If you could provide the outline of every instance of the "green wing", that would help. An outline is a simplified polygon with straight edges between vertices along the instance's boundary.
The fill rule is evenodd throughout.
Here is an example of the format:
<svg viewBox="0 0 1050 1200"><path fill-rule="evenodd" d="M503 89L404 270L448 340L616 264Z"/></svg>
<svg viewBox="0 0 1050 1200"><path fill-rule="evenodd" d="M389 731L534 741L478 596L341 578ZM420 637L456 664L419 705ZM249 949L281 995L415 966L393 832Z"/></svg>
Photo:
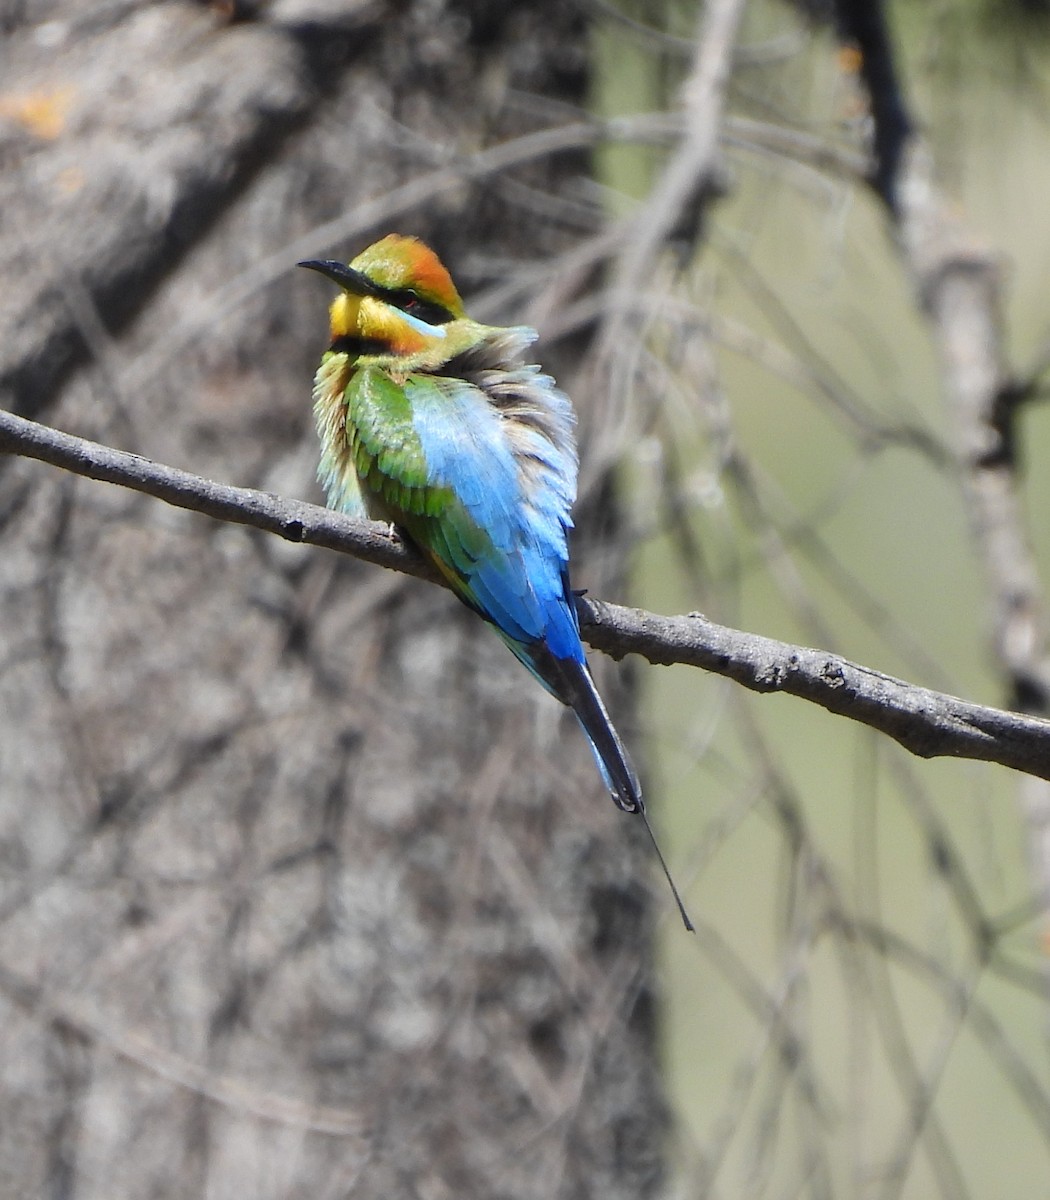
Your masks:
<svg viewBox="0 0 1050 1200"><path fill-rule="evenodd" d="M401 526L447 577L461 598L521 648L543 641L557 657L582 661L583 653L568 590L566 534L572 477L562 488L550 484L539 494L528 488L507 435L504 419L478 387L453 377L411 373L400 385L379 368L364 368L349 385L347 427L353 442L354 461L365 493L383 515ZM532 464L539 462L544 448L538 441L533 449Z"/></svg>
<svg viewBox="0 0 1050 1200"><path fill-rule="evenodd" d="M347 438L367 508L375 518L389 520L403 528L449 580L462 599L488 617L472 595L471 578L478 561L494 553L490 536L473 518L452 483L434 478L416 423L416 410L409 391L418 405L422 393L432 392L440 402L441 385L429 376L416 375L405 385L398 384L379 368L365 368L355 373L347 388Z"/></svg>

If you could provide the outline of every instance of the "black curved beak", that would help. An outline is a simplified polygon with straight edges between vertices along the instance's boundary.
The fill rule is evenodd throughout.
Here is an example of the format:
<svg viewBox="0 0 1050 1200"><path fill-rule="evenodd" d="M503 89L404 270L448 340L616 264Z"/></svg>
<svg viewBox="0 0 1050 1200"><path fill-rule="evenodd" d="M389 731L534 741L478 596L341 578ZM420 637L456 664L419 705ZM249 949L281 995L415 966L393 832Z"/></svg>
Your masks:
<svg viewBox="0 0 1050 1200"><path fill-rule="evenodd" d="M323 275L351 294L361 296L379 294L379 289L363 274L340 262L329 260L306 260L298 263L298 266L316 271Z"/></svg>

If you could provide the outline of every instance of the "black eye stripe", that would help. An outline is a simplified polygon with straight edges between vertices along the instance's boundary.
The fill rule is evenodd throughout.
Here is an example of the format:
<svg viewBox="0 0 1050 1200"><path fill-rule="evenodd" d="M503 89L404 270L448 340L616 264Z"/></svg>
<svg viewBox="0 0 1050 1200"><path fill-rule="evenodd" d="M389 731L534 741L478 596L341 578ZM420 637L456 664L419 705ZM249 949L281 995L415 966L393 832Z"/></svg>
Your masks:
<svg viewBox="0 0 1050 1200"><path fill-rule="evenodd" d="M441 305L421 298L409 289L383 289L381 293L382 298L402 311L430 324L438 325L453 321L453 315Z"/></svg>

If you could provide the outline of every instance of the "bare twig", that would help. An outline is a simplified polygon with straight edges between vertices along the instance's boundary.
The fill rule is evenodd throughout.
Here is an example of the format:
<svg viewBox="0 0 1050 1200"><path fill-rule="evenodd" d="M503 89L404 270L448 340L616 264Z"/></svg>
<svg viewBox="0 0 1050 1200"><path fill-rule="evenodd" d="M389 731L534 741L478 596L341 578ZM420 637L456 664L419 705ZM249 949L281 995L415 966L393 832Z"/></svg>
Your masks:
<svg viewBox="0 0 1050 1200"><path fill-rule="evenodd" d="M1050 779L1050 721L978 705L888 676L825 651L800 647L715 624L698 613L669 617L581 597L578 604L583 635L593 647L618 658L635 652L655 664L678 663L700 667L730 678L755 692L786 692L885 733L920 757L949 756L995 762L1043 779ZM433 582L441 582L436 572L387 525L354 519L315 505L223 484L64 433L0 410L0 452L24 455L96 479L128 487L181 507L223 520L254 527L290 540L326 547Z"/></svg>
<svg viewBox="0 0 1050 1200"><path fill-rule="evenodd" d="M94 1041L166 1082L227 1108L237 1115L247 1115L270 1124L343 1139L360 1139L366 1131L365 1123L355 1113L329 1105L314 1104L260 1088L249 1080L208 1069L166 1048L143 1033L122 1027L92 1011L83 997L66 996L49 990L0 964L0 989L7 1000L32 1013L70 1028L88 1040Z"/></svg>
<svg viewBox="0 0 1050 1200"><path fill-rule="evenodd" d="M714 0L703 6L691 72L682 90L683 134L627 231L612 272L612 287L603 317L598 356L609 375L610 385L602 435L591 448L590 470L605 470L618 456L617 446L624 440L623 415L630 410L629 396L638 373L638 359L652 315L640 323L633 317L638 294L658 273L664 249L672 247L680 267L703 237L709 204L724 191L720 143L727 91L731 77L736 41L745 6L744 0Z"/></svg>
<svg viewBox="0 0 1050 1200"><path fill-rule="evenodd" d="M735 42L744 7L743 0L714 0L704 7L693 70L683 92L686 122L683 136L637 219L636 229L627 243L616 272L615 292L628 303L641 281L650 275L663 245L669 240L693 243L699 240L707 204L719 191L719 137L722 127L725 94L731 74ZM614 306L608 336L618 336L621 315Z"/></svg>

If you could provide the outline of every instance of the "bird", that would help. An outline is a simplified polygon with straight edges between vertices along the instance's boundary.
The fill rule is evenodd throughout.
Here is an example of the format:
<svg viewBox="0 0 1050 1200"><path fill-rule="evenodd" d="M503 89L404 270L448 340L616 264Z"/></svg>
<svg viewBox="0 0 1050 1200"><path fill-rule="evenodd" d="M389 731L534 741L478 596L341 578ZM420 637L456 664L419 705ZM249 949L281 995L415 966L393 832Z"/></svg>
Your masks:
<svg viewBox="0 0 1050 1200"><path fill-rule="evenodd" d="M568 540L577 485L578 463L573 406L551 376L525 358L538 333L527 326L488 326L470 318L448 270L430 247L415 237L389 233L349 261L305 260L297 265L322 274L340 289L329 310L330 340L314 378L313 409L321 450L317 475L332 509L391 524L432 563L458 599L495 629L509 649L547 691L572 710L584 732L608 792L620 810L642 817L687 929L693 928L649 824L639 778L593 681L584 650L570 579Z"/></svg>

